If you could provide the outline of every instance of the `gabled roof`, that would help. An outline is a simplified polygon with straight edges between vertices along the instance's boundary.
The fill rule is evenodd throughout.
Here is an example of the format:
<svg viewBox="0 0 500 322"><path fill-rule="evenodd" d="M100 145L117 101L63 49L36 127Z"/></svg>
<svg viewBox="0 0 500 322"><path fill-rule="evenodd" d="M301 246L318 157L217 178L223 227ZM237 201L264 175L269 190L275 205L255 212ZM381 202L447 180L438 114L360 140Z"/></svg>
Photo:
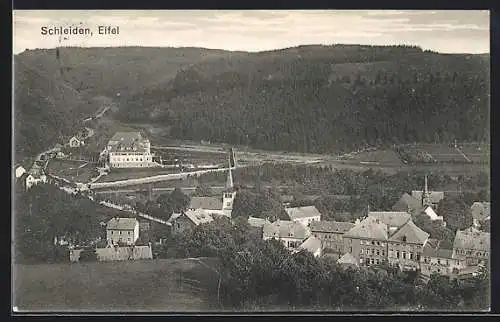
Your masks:
<svg viewBox="0 0 500 322"><path fill-rule="evenodd" d="M439 246L440 242L439 241L435 239L429 238L423 249L422 255L426 257L443 258L447 259L451 259L452 257L453 252L451 249L447 249L441 248Z"/></svg>
<svg viewBox="0 0 500 322"><path fill-rule="evenodd" d="M305 240L299 247L300 249L304 249L312 253L314 253L319 249L321 249L321 240L313 236L311 236Z"/></svg>
<svg viewBox="0 0 500 322"><path fill-rule="evenodd" d="M480 231L473 228L469 228L469 229L461 231L462 230L457 230L453 245L453 248L468 249L472 250L485 251L490 251L490 233Z"/></svg>
<svg viewBox="0 0 500 322"><path fill-rule="evenodd" d="M315 206L304 206L306 207L301 207L285 208L285 210L288 215L292 221L295 220L299 219L315 217L320 216L321 218L321 213L317 210Z"/></svg>
<svg viewBox="0 0 500 322"><path fill-rule="evenodd" d="M269 223L271 223L266 219L249 216L248 220L248 224L252 227L256 227L260 228L264 226L264 224Z"/></svg>
<svg viewBox="0 0 500 322"><path fill-rule="evenodd" d="M133 218L112 218L109 222L108 220L107 227L105 228L112 230L134 230L137 223L138 223L137 219Z"/></svg>
<svg viewBox="0 0 500 322"><path fill-rule="evenodd" d="M311 222L310 227L311 231L316 232L339 233L344 233L348 231L355 226L353 223L347 222L325 221L315 221Z"/></svg>
<svg viewBox="0 0 500 322"><path fill-rule="evenodd" d="M221 198L217 197L192 197L190 201L190 203L188 207L190 209L202 209L217 210L221 210L223 206L223 202Z"/></svg>
<svg viewBox="0 0 500 322"><path fill-rule="evenodd" d="M404 193L400 198L394 205L392 208L395 211L405 211L409 208L413 210L418 210L421 206L421 201L413 197L407 193Z"/></svg>
<svg viewBox="0 0 500 322"><path fill-rule="evenodd" d="M425 207L424 213L432 220L443 220L443 217L436 214L436 213L430 206L426 208Z"/></svg>
<svg viewBox="0 0 500 322"><path fill-rule="evenodd" d="M214 219L211 215L204 210L202 209L198 209L194 210L188 210L182 213L184 215L196 225L200 225L200 224L212 222Z"/></svg>
<svg viewBox="0 0 500 322"><path fill-rule="evenodd" d="M357 224L347 232L344 235L345 237L354 238L372 239L379 240L387 240L388 236L387 229L387 225L379 220L373 217L367 217Z"/></svg>
<svg viewBox="0 0 500 322"><path fill-rule="evenodd" d="M490 217L490 202L474 202L471 208L472 217L475 219L480 221L485 220L489 217Z"/></svg>
<svg viewBox="0 0 500 322"><path fill-rule="evenodd" d="M345 264L358 266L358 262L356 258L350 253L348 252L347 254L346 252L343 256L338 259L337 263L341 264Z"/></svg>
<svg viewBox="0 0 500 322"><path fill-rule="evenodd" d="M110 151L112 152L116 151L131 150L138 152L144 152L146 148L146 144L148 140L142 137L142 135L138 132L117 132L110 140L107 145L110 146Z"/></svg>
<svg viewBox="0 0 500 322"><path fill-rule="evenodd" d="M300 239L302 240L306 238L310 235L310 230L299 222L278 220L272 223L265 223L263 227L263 236L266 237L291 238Z"/></svg>
<svg viewBox="0 0 500 322"><path fill-rule="evenodd" d="M391 241L410 243L423 245L429 237L428 233L424 231L414 224L412 220L410 220L403 226L392 235L389 239Z"/></svg>
<svg viewBox="0 0 500 322"><path fill-rule="evenodd" d="M431 202L436 204L440 202L443 198L444 200L444 192L440 191L429 191ZM418 200L421 201L423 197L423 191L418 190L414 190L413 192L412 190L412 197L413 197Z"/></svg>
<svg viewBox="0 0 500 322"><path fill-rule="evenodd" d="M373 212L373 211L368 213L368 216L379 220L384 223L390 227L398 227L398 228L402 226L411 219L411 215L409 213L405 212L390 212L386 211L378 212Z"/></svg>

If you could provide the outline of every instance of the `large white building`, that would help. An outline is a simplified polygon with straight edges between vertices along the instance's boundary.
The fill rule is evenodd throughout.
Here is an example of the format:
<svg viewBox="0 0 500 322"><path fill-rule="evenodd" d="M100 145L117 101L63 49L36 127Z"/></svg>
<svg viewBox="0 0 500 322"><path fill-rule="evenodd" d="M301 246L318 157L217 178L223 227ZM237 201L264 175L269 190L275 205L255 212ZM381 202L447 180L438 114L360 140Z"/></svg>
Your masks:
<svg viewBox="0 0 500 322"><path fill-rule="evenodd" d="M112 218L107 224L106 228L107 238L108 244L116 244L120 243L128 245L133 245L138 240L139 236L139 223L137 219L133 218Z"/></svg>
<svg viewBox="0 0 500 322"><path fill-rule="evenodd" d="M150 149L151 145L149 140L142 137L141 133L137 132L118 132L109 140L106 150L109 156L109 164L111 168L126 168L149 167L157 166L152 160L152 155Z"/></svg>

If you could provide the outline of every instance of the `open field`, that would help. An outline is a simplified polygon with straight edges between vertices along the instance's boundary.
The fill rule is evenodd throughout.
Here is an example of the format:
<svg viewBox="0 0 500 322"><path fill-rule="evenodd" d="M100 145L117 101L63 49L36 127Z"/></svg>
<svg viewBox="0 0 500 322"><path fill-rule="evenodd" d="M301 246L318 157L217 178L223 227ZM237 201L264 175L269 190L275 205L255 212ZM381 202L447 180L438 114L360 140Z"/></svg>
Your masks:
<svg viewBox="0 0 500 322"><path fill-rule="evenodd" d="M490 147L484 144L477 146L470 144L463 144L457 148L444 144L419 144L415 145L401 146L402 154L406 156L409 162L420 163L485 163L485 160L489 160L489 153Z"/></svg>
<svg viewBox="0 0 500 322"><path fill-rule="evenodd" d="M79 161L63 160L53 159L49 161L47 169L48 173L64 178L71 181L84 183L89 181L91 178L97 174L94 165L86 162Z"/></svg>
<svg viewBox="0 0 500 322"><path fill-rule="evenodd" d="M395 151L391 150L375 150L373 151L366 151L357 153L355 152L344 155L340 158L344 161L350 161L357 162L362 164L364 163L368 165L377 165L381 164L388 165L395 165L395 166L403 164L399 155Z"/></svg>
<svg viewBox="0 0 500 322"><path fill-rule="evenodd" d="M109 182L129 179L133 179L146 177L150 176L170 174L175 173L179 173L179 170L160 168L131 168L129 169L111 169L108 175L103 176L96 182Z"/></svg>
<svg viewBox="0 0 500 322"><path fill-rule="evenodd" d="M21 311L39 312L56 311L159 311L163 312L206 311L211 309L213 302L204 287L208 283L213 282L213 271L194 260L180 259L170 259L166 260L106 262L63 264L13 265L13 281L14 305ZM213 266L211 259L203 260Z"/></svg>

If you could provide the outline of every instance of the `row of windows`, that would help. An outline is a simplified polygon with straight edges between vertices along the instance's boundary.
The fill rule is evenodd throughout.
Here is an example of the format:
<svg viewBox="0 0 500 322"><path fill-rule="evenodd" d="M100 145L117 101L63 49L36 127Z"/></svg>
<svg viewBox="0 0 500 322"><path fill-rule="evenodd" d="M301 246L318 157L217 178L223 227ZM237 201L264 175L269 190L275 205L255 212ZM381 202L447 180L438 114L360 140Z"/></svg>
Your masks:
<svg viewBox="0 0 500 322"><path fill-rule="evenodd" d="M127 168L129 165L130 164L116 163L111 163L111 167L117 167L115 168L122 167ZM134 164L138 167L148 167L148 165L146 164L141 163L137 164Z"/></svg>
<svg viewBox="0 0 500 322"><path fill-rule="evenodd" d="M378 241L374 241L360 240L360 244L363 245L370 245L385 246L385 243L383 242Z"/></svg>
<svg viewBox="0 0 500 322"><path fill-rule="evenodd" d="M144 154L148 155L148 153L140 152L112 152L112 156L143 156Z"/></svg>
<svg viewBox="0 0 500 322"><path fill-rule="evenodd" d="M135 162L133 161L138 162L142 162L144 158L137 158L137 156L134 160L134 158L126 157L128 158L123 157L123 158L118 157L113 161L121 162L119 161L124 162ZM146 160L144 160L144 161L148 161Z"/></svg>
<svg viewBox="0 0 500 322"><path fill-rule="evenodd" d="M385 252L386 251L377 249L378 250L372 249L361 249L360 252L360 254L368 254L380 256L385 256Z"/></svg>
<svg viewBox="0 0 500 322"><path fill-rule="evenodd" d="M330 239L337 240L341 240L343 236L339 235L325 234L322 236L318 234L315 233L314 236L317 237L324 237L322 238L327 239L332 240Z"/></svg>
<svg viewBox="0 0 500 322"><path fill-rule="evenodd" d="M462 249L458 249L455 251L459 254L466 255L473 255L473 251L471 250L467 250L467 251ZM476 256L488 256L488 253L486 252L481 252L477 251L476 254Z"/></svg>
<svg viewBox="0 0 500 322"><path fill-rule="evenodd" d="M401 252L401 255L399 251L395 251L395 258L400 258L404 259L415 260L419 261L420 259L420 254L418 253L414 253L410 252L408 253L404 251ZM394 252L389 252L389 257L394 257L394 256L391 256L391 254L394 255Z"/></svg>
<svg viewBox="0 0 500 322"><path fill-rule="evenodd" d="M117 231L117 232L112 230L111 231L111 235L114 235L115 232L118 233L120 234L118 235L122 235L122 231ZM127 234L130 235L131 233L131 231L127 231Z"/></svg>
<svg viewBox="0 0 500 322"><path fill-rule="evenodd" d="M365 263L365 265L375 265L373 264L377 265L380 264L380 260L376 258L375 259L373 258L369 258L363 259L365 258L360 257L360 263Z"/></svg>
<svg viewBox="0 0 500 322"><path fill-rule="evenodd" d="M438 257L437 262L438 264L443 265L449 265L449 263L448 259L439 259ZM430 263L431 261L432 260L428 257L425 257L424 260L425 263Z"/></svg>

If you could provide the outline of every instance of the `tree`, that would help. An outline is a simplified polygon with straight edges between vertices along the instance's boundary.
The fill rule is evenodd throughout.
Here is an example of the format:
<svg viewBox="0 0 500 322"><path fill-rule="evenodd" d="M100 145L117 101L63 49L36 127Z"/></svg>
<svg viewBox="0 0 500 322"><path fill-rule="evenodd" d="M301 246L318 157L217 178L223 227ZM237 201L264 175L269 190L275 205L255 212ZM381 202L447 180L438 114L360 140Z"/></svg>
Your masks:
<svg viewBox="0 0 500 322"><path fill-rule="evenodd" d="M473 222L472 215L469 207L461 198L457 198L447 196L442 200L441 200L438 206L439 213L443 218L449 228L454 231L458 230L462 230L467 228L471 226Z"/></svg>

